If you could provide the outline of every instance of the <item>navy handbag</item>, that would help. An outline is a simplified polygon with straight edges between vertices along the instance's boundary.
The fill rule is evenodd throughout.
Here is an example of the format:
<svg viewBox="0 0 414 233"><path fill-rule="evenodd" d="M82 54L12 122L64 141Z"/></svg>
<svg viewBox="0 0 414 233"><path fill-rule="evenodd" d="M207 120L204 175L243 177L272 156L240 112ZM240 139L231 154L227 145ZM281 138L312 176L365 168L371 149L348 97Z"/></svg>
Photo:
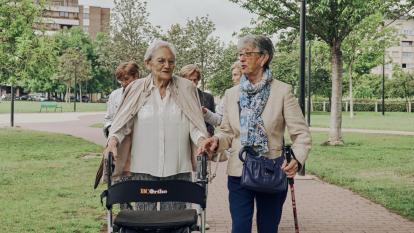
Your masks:
<svg viewBox="0 0 414 233"><path fill-rule="evenodd" d="M287 190L287 177L285 173L281 168L285 158L281 156L275 159L270 159L260 155L250 146L244 146L239 153L239 158L243 163L243 168L241 178L241 186L247 189L259 192L268 193L278 193L283 192ZM245 154L245 157L242 155Z"/></svg>

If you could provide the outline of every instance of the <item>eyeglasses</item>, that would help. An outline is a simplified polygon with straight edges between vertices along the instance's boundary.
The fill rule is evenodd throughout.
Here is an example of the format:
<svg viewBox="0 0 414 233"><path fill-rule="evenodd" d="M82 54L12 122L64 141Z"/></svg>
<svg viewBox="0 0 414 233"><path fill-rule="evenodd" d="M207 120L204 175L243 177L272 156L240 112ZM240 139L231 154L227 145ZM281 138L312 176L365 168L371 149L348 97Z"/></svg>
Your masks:
<svg viewBox="0 0 414 233"><path fill-rule="evenodd" d="M250 52L238 53L238 57L240 58L240 57L244 56L248 58L252 57L254 53L255 54L263 54L262 52L258 51L252 51Z"/></svg>
<svg viewBox="0 0 414 233"><path fill-rule="evenodd" d="M157 63L161 65L168 64L170 66L174 66L175 64L175 60L159 59L158 58Z"/></svg>

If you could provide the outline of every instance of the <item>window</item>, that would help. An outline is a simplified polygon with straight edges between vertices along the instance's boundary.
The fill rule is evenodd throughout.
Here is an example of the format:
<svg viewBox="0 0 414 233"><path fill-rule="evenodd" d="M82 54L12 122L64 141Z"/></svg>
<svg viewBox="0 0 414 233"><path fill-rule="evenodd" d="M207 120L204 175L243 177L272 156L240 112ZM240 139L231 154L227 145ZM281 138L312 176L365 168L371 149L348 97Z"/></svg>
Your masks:
<svg viewBox="0 0 414 233"><path fill-rule="evenodd" d="M413 41L402 41L401 44L401 46L405 47L409 47L413 46Z"/></svg>
<svg viewBox="0 0 414 233"><path fill-rule="evenodd" d="M64 17L65 16L65 12L60 11L59 14L60 17Z"/></svg>
<svg viewBox="0 0 414 233"><path fill-rule="evenodd" d="M407 35L414 35L414 30L408 29L404 29L400 31L402 32L400 33Z"/></svg>
<svg viewBox="0 0 414 233"><path fill-rule="evenodd" d="M402 52L402 58L414 58L414 53L412 52Z"/></svg>
<svg viewBox="0 0 414 233"><path fill-rule="evenodd" d="M403 63L402 66L402 68L407 68L407 64Z"/></svg>
<svg viewBox="0 0 414 233"><path fill-rule="evenodd" d="M89 19L89 13L84 13L83 15L83 19Z"/></svg>
<svg viewBox="0 0 414 233"><path fill-rule="evenodd" d="M89 32L89 27L87 26L83 26L83 31L87 33Z"/></svg>

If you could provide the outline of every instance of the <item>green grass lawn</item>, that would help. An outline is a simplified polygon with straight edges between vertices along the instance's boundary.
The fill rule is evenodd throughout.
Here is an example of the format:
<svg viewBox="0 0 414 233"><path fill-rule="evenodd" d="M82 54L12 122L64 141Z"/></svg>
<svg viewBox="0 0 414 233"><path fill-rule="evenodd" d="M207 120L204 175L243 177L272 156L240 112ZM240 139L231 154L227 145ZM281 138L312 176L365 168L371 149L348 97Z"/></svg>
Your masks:
<svg viewBox="0 0 414 233"><path fill-rule="evenodd" d="M32 101L15 101L15 113L32 113L40 111L40 102ZM77 112L89 112L106 111L106 103L76 103ZM2 101L0 104L0 113L10 113L11 106L10 101ZM73 112L74 106L73 108L73 103L58 102L58 106L62 106L62 112ZM50 112L54 112L54 109L49 108L48 111ZM60 108L56 110L60 113ZM44 110L42 108L42 113Z"/></svg>
<svg viewBox="0 0 414 233"><path fill-rule="evenodd" d="M94 233L99 232L104 222L105 209L100 204L99 197L101 190L93 190L93 183L96 169L100 161L100 157L85 157L83 155L101 153L102 147L71 136L15 129L0 129L0 204L1 208L0 215L1 222L0 227L0 232L18 233L23 232L41 232Z"/></svg>
<svg viewBox="0 0 414 233"><path fill-rule="evenodd" d="M414 136L402 136L380 135L348 133L344 134L345 146L328 147L320 144L327 139L327 133L313 133L313 147L305 171L315 174L322 179L330 183L338 185L352 190L395 212L408 218L414 221Z"/></svg>
<svg viewBox="0 0 414 233"><path fill-rule="evenodd" d="M384 117L381 113L369 112L356 112L356 114L352 120L349 116L349 112L344 112L342 120L342 127L345 128L370 129L387 130L410 131L414 131L414 113L390 112L391 113L386 112ZM314 112L311 116L311 127L329 127L330 117L330 113L322 112Z"/></svg>

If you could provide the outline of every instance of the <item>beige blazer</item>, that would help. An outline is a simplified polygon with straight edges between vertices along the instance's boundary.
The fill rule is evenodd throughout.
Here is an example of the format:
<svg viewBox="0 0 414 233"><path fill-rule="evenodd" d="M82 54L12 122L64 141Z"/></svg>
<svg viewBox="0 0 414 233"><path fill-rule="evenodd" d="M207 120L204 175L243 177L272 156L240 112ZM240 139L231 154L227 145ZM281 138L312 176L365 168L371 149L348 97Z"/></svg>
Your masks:
<svg viewBox="0 0 414 233"><path fill-rule="evenodd" d="M268 138L269 151L265 156L269 158L275 158L281 155L285 130L286 127L292 141L292 148L297 159L300 164L304 164L311 147L311 137L309 129L299 106L298 102L292 93L292 86L277 80L272 80L269 98L262 114L263 119ZM218 152L221 152L228 148L232 148L232 152L228 162L227 173L230 176L241 176L242 170L242 163L237 156L241 148L240 137L239 106L240 87L237 85L226 91L224 98L224 110L222 123L219 127L217 136L219 140Z"/></svg>
<svg viewBox="0 0 414 233"><path fill-rule="evenodd" d="M115 116L109 133L108 140L116 133L122 132L123 127L138 113L140 109L145 103L150 95L150 85L152 81L151 74L145 78L134 81L125 89L122 101ZM192 124L200 130L203 134L204 138L208 138L208 135L204 121L198 94L197 89L190 81L179 77L173 76L171 83L171 96ZM133 133L124 136L124 139L118 145L118 158L115 164L115 170L113 176L116 177L129 174L130 164L130 155L133 138ZM196 168L196 157L197 145L191 143L192 153L193 155L192 160L193 170ZM150 146L158 146L156 145L147 145Z"/></svg>

